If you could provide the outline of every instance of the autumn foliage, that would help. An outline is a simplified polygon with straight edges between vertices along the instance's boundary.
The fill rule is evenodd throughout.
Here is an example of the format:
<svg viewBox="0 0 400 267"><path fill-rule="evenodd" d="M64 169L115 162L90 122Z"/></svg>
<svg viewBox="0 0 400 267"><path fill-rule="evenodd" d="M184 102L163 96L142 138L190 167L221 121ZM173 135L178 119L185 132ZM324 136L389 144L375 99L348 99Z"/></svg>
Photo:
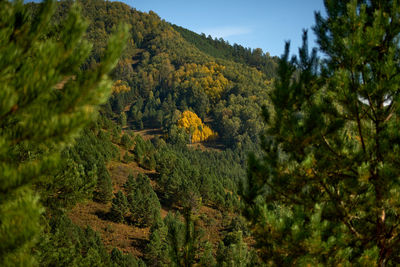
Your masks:
<svg viewBox="0 0 400 267"><path fill-rule="evenodd" d="M214 62L210 62L203 65L193 63L182 66L176 71L175 76L175 80L180 83L187 87L191 85L198 86L203 88L208 97L213 101L219 100L222 93L229 85L229 80L223 76L222 72L225 68L225 66L217 64Z"/></svg>
<svg viewBox="0 0 400 267"><path fill-rule="evenodd" d="M129 92L131 89L127 83L121 80L117 80L112 86L112 92L117 94L123 92Z"/></svg>
<svg viewBox="0 0 400 267"><path fill-rule="evenodd" d="M209 127L202 123L201 119L193 112L192 112L188 110L182 113L181 117L178 122L178 126L185 129L188 134L190 134L191 142L193 143L210 140L215 138L217 137L217 133L213 132Z"/></svg>

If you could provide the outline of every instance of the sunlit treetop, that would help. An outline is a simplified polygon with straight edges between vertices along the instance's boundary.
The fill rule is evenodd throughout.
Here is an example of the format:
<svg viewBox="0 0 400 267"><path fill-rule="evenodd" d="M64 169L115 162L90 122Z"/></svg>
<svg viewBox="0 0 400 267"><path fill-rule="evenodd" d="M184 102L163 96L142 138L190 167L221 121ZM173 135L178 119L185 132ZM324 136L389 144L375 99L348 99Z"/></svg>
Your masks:
<svg viewBox="0 0 400 267"><path fill-rule="evenodd" d="M209 127L202 123L201 119L194 113L188 110L187 110L182 113L181 117L178 121L178 126L185 129L188 134L190 134L191 138L191 142L193 143L205 141L213 139L217 137L217 133L214 133Z"/></svg>

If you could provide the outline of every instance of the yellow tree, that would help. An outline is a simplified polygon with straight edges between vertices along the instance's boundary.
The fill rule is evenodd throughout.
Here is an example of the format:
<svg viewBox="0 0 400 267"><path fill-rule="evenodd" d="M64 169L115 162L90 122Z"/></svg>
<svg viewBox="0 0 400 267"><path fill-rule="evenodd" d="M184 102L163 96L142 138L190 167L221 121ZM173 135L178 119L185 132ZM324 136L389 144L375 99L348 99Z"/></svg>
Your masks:
<svg viewBox="0 0 400 267"><path fill-rule="evenodd" d="M178 127L183 128L184 128L186 132L190 135L191 141L193 143L205 141L213 139L217 137L217 133L214 133L209 127L202 123L201 119L193 112L187 110L182 113L181 117L178 121Z"/></svg>

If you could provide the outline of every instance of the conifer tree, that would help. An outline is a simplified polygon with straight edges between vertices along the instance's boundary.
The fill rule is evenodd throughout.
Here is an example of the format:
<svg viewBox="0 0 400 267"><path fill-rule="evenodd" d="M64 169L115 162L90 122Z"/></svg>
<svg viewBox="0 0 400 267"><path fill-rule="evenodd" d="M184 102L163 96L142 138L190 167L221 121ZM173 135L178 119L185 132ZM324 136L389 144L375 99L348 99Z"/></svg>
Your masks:
<svg viewBox="0 0 400 267"><path fill-rule="evenodd" d="M130 192L132 192L136 185L136 181L135 177L131 174L129 174L126 182L124 185L125 190L129 193Z"/></svg>
<svg viewBox="0 0 400 267"><path fill-rule="evenodd" d="M109 253L104 246L98 233L93 230L89 227L83 229L73 224L66 214L54 216L47 222L46 221L44 226L50 230L40 235L40 240L35 247L33 252L35 255L38 262L37 266L110 266L110 257Z"/></svg>
<svg viewBox="0 0 400 267"><path fill-rule="evenodd" d="M252 221L252 229L264 260L274 265L344 265L383 266L400 264L400 163L398 159L400 144L400 132L398 120L400 114L399 97L400 71L399 62L400 4L399 0L371 1L326 1L327 18L317 13L315 31L319 48L324 54L323 59L318 60L315 49L310 55L305 34L303 47L299 51L299 58L288 59L289 49L288 43L279 67L279 77L271 94L272 110L264 109L263 114L268 126L262 140L264 159L257 160L251 156L247 185L244 189L244 198L248 204L246 209L248 218Z"/></svg>
<svg viewBox="0 0 400 267"><path fill-rule="evenodd" d="M213 267L211 266L216 266L216 261L213 255L213 247L211 243L207 241L204 245L204 250L199 260L199 266L208 266Z"/></svg>
<svg viewBox="0 0 400 267"><path fill-rule="evenodd" d="M167 227L168 257L172 266L192 266L196 263L197 259L201 257L200 251L203 250L201 238L203 237L203 232L199 225L199 221L190 208L185 208L183 216L184 218L184 224L180 218L181 216L179 212L174 214L170 213L164 218L164 223Z"/></svg>
<svg viewBox="0 0 400 267"><path fill-rule="evenodd" d="M199 225L198 219L193 213L192 208L184 208L185 230L185 235L184 242L182 250L182 257L181 262L182 266L188 267L194 265L198 256L201 244L201 239L203 232Z"/></svg>
<svg viewBox="0 0 400 267"><path fill-rule="evenodd" d="M128 134L124 133L121 138L121 145L128 150L129 150L132 145L133 141L131 139Z"/></svg>
<svg viewBox="0 0 400 267"><path fill-rule="evenodd" d="M146 265L140 260L135 259L132 255L133 254L126 254L124 255L119 249L115 248L111 251L111 260L113 264L112 266L119 267L137 267L135 266L141 267L145 267Z"/></svg>
<svg viewBox="0 0 400 267"><path fill-rule="evenodd" d="M145 175L139 174L136 180L128 180L129 183L128 188L130 187L128 194L128 200L129 206L131 213L131 221L140 226L147 226L152 224L156 219L155 215L159 213L161 207L157 196L150 184L149 178Z"/></svg>
<svg viewBox="0 0 400 267"><path fill-rule="evenodd" d="M103 203L107 203L111 200L113 195L112 190L113 190L111 178L108 171L104 165L101 165L98 173L98 177L96 190L95 195L95 200L100 202Z"/></svg>
<svg viewBox="0 0 400 267"><path fill-rule="evenodd" d="M112 200L112 204L110 212L110 216L113 221L118 222L124 222L125 218L125 216L127 213L129 209L127 198L125 196L121 191L118 191L118 192Z"/></svg>
<svg viewBox="0 0 400 267"><path fill-rule="evenodd" d="M159 215L158 214L155 221L150 230L150 241L146 248L145 258L148 266L170 266L171 264L169 256L169 246L167 237L168 233L168 229Z"/></svg>
<svg viewBox="0 0 400 267"><path fill-rule="evenodd" d="M247 244L243 240L242 233L241 231L231 232L228 236L229 236L230 242L225 241L220 243L217 250L217 258L218 262L217 266L238 266L242 267L250 265L250 255L248 251Z"/></svg>
<svg viewBox="0 0 400 267"><path fill-rule="evenodd" d="M125 112L124 111L122 112L121 113L119 117L119 124L122 126L120 127L125 127L127 124L127 117Z"/></svg>
<svg viewBox="0 0 400 267"><path fill-rule="evenodd" d="M0 266L29 266L35 263L29 252L40 230L39 217L42 210L38 202L38 197L31 189L30 185L57 165L59 161L59 152L75 138L80 130L94 117L97 105L104 102L109 95L111 84L106 75L114 66L122 50L126 31L121 31L112 38L100 64L93 70L83 72L79 69L90 52L90 45L82 39L87 25L80 16L76 5L72 5L69 15L58 27L57 38L49 38L50 20L56 4L55 1L46 0L41 3L37 14L32 18L22 0L9 1L3 0L0 4L0 219Z"/></svg>

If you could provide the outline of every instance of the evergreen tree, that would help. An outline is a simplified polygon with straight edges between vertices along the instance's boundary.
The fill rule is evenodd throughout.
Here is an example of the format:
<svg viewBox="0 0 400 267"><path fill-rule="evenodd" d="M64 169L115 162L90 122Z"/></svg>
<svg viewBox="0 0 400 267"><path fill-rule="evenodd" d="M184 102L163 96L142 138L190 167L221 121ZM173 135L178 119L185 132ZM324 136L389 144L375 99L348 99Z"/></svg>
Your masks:
<svg viewBox="0 0 400 267"><path fill-rule="evenodd" d="M213 255L213 248L212 244L207 241L204 246L204 250L201 255L200 258L199 262L199 266L210 267L216 266L216 261Z"/></svg>
<svg viewBox="0 0 400 267"><path fill-rule="evenodd" d="M155 215L159 213L161 208L158 198L152 187L151 187L149 178L145 175L139 174L133 184L127 186L132 188L128 192L128 201L131 213L131 218L132 222L140 226L147 226L152 224L156 218ZM128 180L130 184L132 183L132 180Z"/></svg>
<svg viewBox="0 0 400 267"><path fill-rule="evenodd" d="M97 176L96 174L97 168L86 172L84 166L74 160L74 153L71 149L67 149L61 152L63 159L60 163L59 170L55 168L56 174L54 175L48 175L49 179L45 178L38 183L35 184L35 189L39 190L42 204L54 214L59 209L66 209L73 207L78 202L83 200L92 198L92 196L96 183Z"/></svg>
<svg viewBox="0 0 400 267"><path fill-rule="evenodd" d="M121 127L125 127L127 124L127 117L125 112L123 112L125 111L121 112L120 117L119 115L118 121L121 126Z"/></svg>
<svg viewBox="0 0 400 267"><path fill-rule="evenodd" d="M181 265L187 267L194 265L200 253L201 241L201 237L203 236L203 232L199 225L199 222L197 218L193 213L191 208L185 208L184 212L185 226L185 235L183 247Z"/></svg>
<svg viewBox="0 0 400 267"><path fill-rule="evenodd" d="M173 266L193 266L201 256L199 251L203 250L203 244L201 240L204 231L200 228L198 218L193 214L191 209L185 207L184 212L184 223L181 222L180 217L181 217L179 212L174 214L170 213L164 218L164 223L167 227L168 231L167 239L168 243L168 254L170 261ZM206 257L208 255L202 254Z"/></svg>
<svg viewBox="0 0 400 267"><path fill-rule="evenodd" d="M162 220L160 216L158 216L151 228L150 233L150 241L146 248L145 258L148 266L170 266L170 261L168 253L169 251L169 246L167 237L168 233L168 229Z"/></svg>
<svg viewBox="0 0 400 267"><path fill-rule="evenodd" d="M112 190L113 190L111 178L108 171L104 165L101 165L98 173L98 177L97 186L95 194L95 200L100 202L103 203L107 203L111 200L113 195Z"/></svg>
<svg viewBox="0 0 400 267"><path fill-rule="evenodd" d="M167 233L168 249L168 256L170 260L172 266L181 266L182 252L184 241L185 225L180 221L180 212L172 213L170 211L164 219L164 223L168 229Z"/></svg>
<svg viewBox="0 0 400 267"><path fill-rule="evenodd" d="M122 158L122 162L127 163L133 162L135 159L135 157L127 151L128 152L125 152L123 157Z"/></svg>
<svg viewBox="0 0 400 267"><path fill-rule="evenodd" d="M233 232L228 234L227 238L225 238L224 242L220 242L217 251L217 262L218 262L217 266L235 266L244 267L249 265L250 261L250 255L248 251L247 244L243 240L241 231L236 231L238 232Z"/></svg>
<svg viewBox="0 0 400 267"><path fill-rule="evenodd" d="M128 134L124 133L121 138L121 145L125 147L125 148L129 150L133 143L133 142L129 136Z"/></svg>
<svg viewBox="0 0 400 267"><path fill-rule="evenodd" d="M112 134L111 132L112 141L115 143L120 143L121 135L121 128L118 126L112 128Z"/></svg>
<svg viewBox="0 0 400 267"><path fill-rule="evenodd" d="M50 21L55 5L55 1L45 0L40 6L35 16L31 18L22 0L0 2L0 167L0 266L28 266L33 264L33 259L29 252L40 230L39 217L42 210L39 204L37 195L31 191L30 185L58 165L60 151L76 137L79 132L94 116L97 104L104 103L109 94L111 84L106 74L112 69L121 52L125 39L123 30L113 37L101 63L93 70L83 72L79 69L90 52L90 45L82 39L86 29L86 25L80 16L76 5L72 5L70 12L57 28L57 38L51 38L50 29Z"/></svg>
<svg viewBox="0 0 400 267"><path fill-rule="evenodd" d="M247 215L253 224L252 229L264 260L276 265L342 265L383 266L400 264L400 165L398 158L400 143L400 126L398 122L400 107L399 95L400 71L399 62L400 4L399 0L354 1L325 1L327 18L317 13L315 31L319 48L325 55L321 61L316 56L316 49L309 55L306 33L303 46L299 51L299 59L288 60L289 48L288 43L279 67L279 78L271 95L273 110L264 109L264 118L269 125L263 138L264 157L261 161L251 157L247 184L244 188L244 198L248 204Z"/></svg>
<svg viewBox="0 0 400 267"><path fill-rule="evenodd" d="M128 193L133 191L136 185L136 181L135 177L131 174L129 174L126 182L124 185L124 187L126 191L127 193L128 191Z"/></svg>
<svg viewBox="0 0 400 267"><path fill-rule="evenodd" d="M57 216L53 216L45 225L46 231L40 235L40 239L34 251L36 257L40 266L110 266L110 256L107 251L102 242L99 235L89 227L85 229L82 229L72 223L66 214L58 214Z"/></svg>
<svg viewBox="0 0 400 267"><path fill-rule="evenodd" d="M140 260L135 259L131 254L126 254L124 255L119 249L115 248L111 251L111 257L110 257L113 264L112 266L119 267L145 267L146 265Z"/></svg>
<svg viewBox="0 0 400 267"><path fill-rule="evenodd" d="M120 191L118 191L118 192L112 200L112 205L110 211L110 216L113 221L118 222L124 222L125 218L125 216L129 210L129 208L127 199L124 194Z"/></svg>

